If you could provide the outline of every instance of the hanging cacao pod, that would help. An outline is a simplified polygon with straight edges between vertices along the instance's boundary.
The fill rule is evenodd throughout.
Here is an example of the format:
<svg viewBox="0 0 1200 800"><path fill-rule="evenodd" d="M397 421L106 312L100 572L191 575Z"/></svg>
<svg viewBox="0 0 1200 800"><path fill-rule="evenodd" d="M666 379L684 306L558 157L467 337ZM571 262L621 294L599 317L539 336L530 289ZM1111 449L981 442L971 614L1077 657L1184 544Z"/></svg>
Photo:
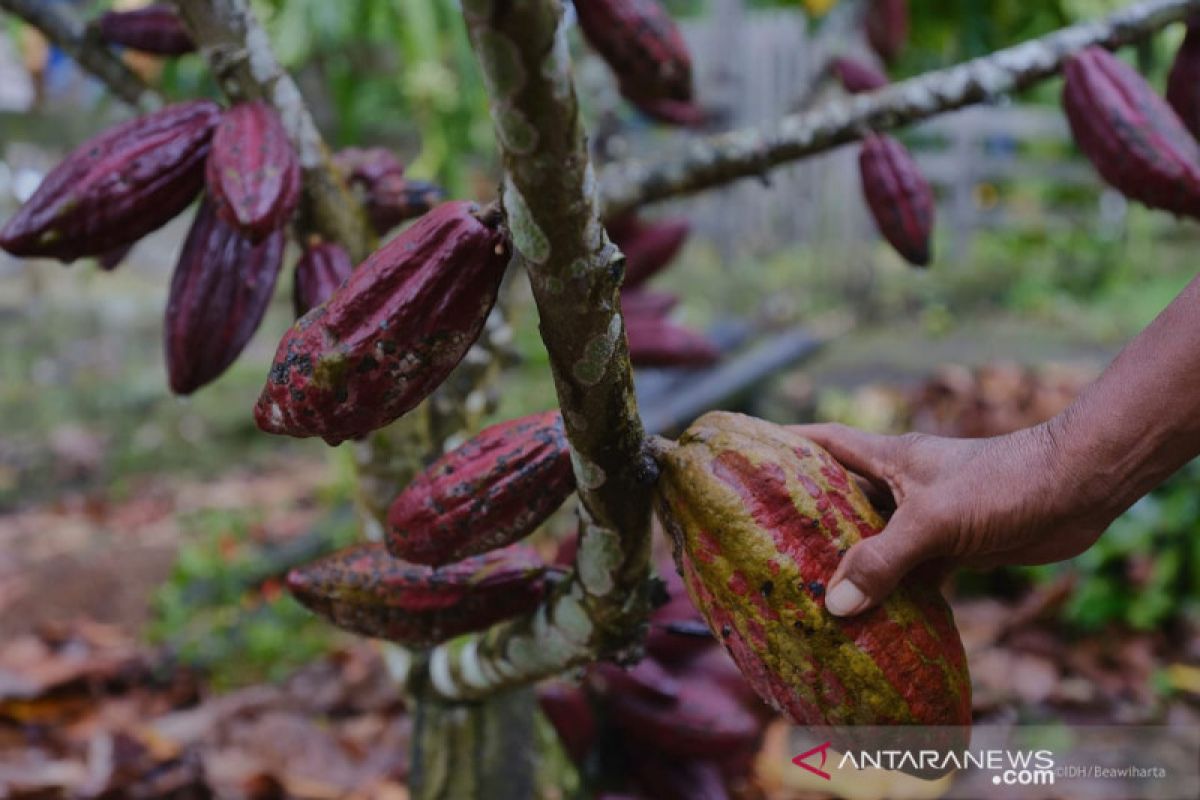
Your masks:
<svg viewBox="0 0 1200 800"><path fill-rule="evenodd" d="M334 154L333 163L349 183L357 183L369 186L388 176L404 177L405 168L403 164L389 149L381 147L372 147L368 148L350 147L341 150Z"/></svg>
<svg viewBox="0 0 1200 800"><path fill-rule="evenodd" d="M627 319L632 316L657 318L665 316L671 312L679 302L679 297L671 293L635 288L621 290L620 297L622 314Z"/></svg>
<svg viewBox="0 0 1200 800"><path fill-rule="evenodd" d="M864 196L879 230L900 255L915 266L927 266L931 258L931 237L935 210L933 192L910 153L899 141L887 135L869 134L864 138L859 158L860 174Z"/></svg>
<svg viewBox="0 0 1200 800"><path fill-rule="evenodd" d="M631 89L623 91L623 95L640 111L651 119L669 125L687 128L699 128L709 123L714 117L709 110L691 101L683 101L666 98L648 98Z"/></svg>
<svg viewBox="0 0 1200 800"><path fill-rule="evenodd" d="M224 113L214 133L206 173L208 191L222 219L256 241L260 240L286 225L298 206L301 188L301 173L298 159L276 110L263 100L238 104Z"/></svg>
<svg viewBox="0 0 1200 800"><path fill-rule="evenodd" d="M387 149L378 147L368 148L348 148L338 152L334 158L335 164L351 185L359 188L372 228L381 235L407 220L423 215L443 199L444 193L441 187L431 182L405 179L405 166Z"/></svg>
<svg viewBox="0 0 1200 800"><path fill-rule="evenodd" d="M290 572L287 578L288 589L303 605L336 625L357 634L396 642L411 647L428 647L464 633L481 630L495 623L533 610L543 599L548 587L547 570L532 550L519 545L491 552L439 568L407 564L390 556L381 543L355 545Z"/></svg>
<svg viewBox="0 0 1200 800"><path fill-rule="evenodd" d="M1177 53L1168 77L1166 99L1195 138L1200 138L1200 14L1189 20L1186 36Z"/></svg>
<svg viewBox="0 0 1200 800"><path fill-rule="evenodd" d="M539 685L537 692L537 697L540 709L554 728L565 751L576 766L582 765L597 739L597 724L594 713L587 695L581 687L561 680Z"/></svg>
<svg viewBox="0 0 1200 800"><path fill-rule="evenodd" d="M301 437L320 436L332 444L364 435L387 424L409 411L441 384L475 342L494 303L509 256L507 240L499 225L499 211L483 210L469 202L448 202L438 207L369 257L328 301L296 322L280 343L266 384L255 408L255 421L264 431Z"/></svg>
<svg viewBox="0 0 1200 800"><path fill-rule="evenodd" d="M575 488L569 448L559 411L549 411L490 426L458 448L442 456L406 487L389 508L386 544L393 556L412 562L437 566L513 543L529 534L563 503Z"/></svg>
<svg viewBox="0 0 1200 800"><path fill-rule="evenodd" d="M720 351L705 335L674 323L668 319L635 316L626 319L626 328L631 364L641 367L697 367L711 365L720 359Z"/></svg>
<svg viewBox="0 0 1200 800"><path fill-rule="evenodd" d="M738 414L714 411L696 420L675 445L665 444L659 459L662 473L656 488L656 510L675 543L677 561L692 599L760 697L801 725L877 725L881 724L970 725L970 683L963 648L950 611L935 586L909 576L881 606L852 618L836 618L824 609L826 587L844 551L864 537L877 534L885 525L845 469L814 443L785 428Z"/></svg>
<svg viewBox="0 0 1200 800"><path fill-rule="evenodd" d="M0 231L0 247L13 255L53 257L68 262L83 256L98 256L134 242L169 221L191 203L201 189L211 135L221 110L210 101L193 101L170 106L111 128L77 148L47 175L32 196Z"/></svg>
<svg viewBox="0 0 1200 800"><path fill-rule="evenodd" d="M206 198L201 203L184 244L172 278L165 315L164 335L166 360L170 387L176 394L189 394L222 374L236 359L259 326L269 304L282 263L286 235L280 230L257 245L221 219Z"/></svg>
<svg viewBox="0 0 1200 800"><path fill-rule="evenodd" d="M155 4L143 8L126 11L108 11L97 20L96 28L101 39L108 44L126 47L149 54L165 56L177 56L194 52L196 47L185 25L174 9L164 4Z"/></svg>
<svg viewBox="0 0 1200 800"><path fill-rule="evenodd" d="M1170 106L1131 68L1100 47L1089 47L1068 59L1064 67L1063 105L1076 142L1105 181L1123 194L1148 206L1200 218L1200 147Z"/></svg>
<svg viewBox="0 0 1200 800"><path fill-rule="evenodd" d="M909 9L907 0L872 0L866 11L865 28L869 44L885 63L893 63L900 56L907 44L909 36Z"/></svg>
<svg viewBox="0 0 1200 800"><path fill-rule="evenodd" d="M631 214L605 223L612 240L624 254L626 260L624 284L625 289L636 288L665 268L675 259L690 234L690 224L686 219L676 218L646 223Z"/></svg>
<svg viewBox="0 0 1200 800"><path fill-rule="evenodd" d="M674 21L657 0L585 0L574 5L580 28L588 42L613 70L623 95L644 101L655 100L672 100L686 103L692 99L692 68L687 46Z"/></svg>
<svg viewBox="0 0 1200 800"><path fill-rule="evenodd" d="M352 272L354 265L345 249L335 242L318 241L309 245L296 265L293 288L293 302L296 316L300 317L327 300Z"/></svg>
<svg viewBox="0 0 1200 800"><path fill-rule="evenodd" d="M830 65L830 69L841 85L846 91L853 94L872 91L887 85L889 81L886 75L872 65L860 60L848 57L840 57L833 60Z"/></svg>

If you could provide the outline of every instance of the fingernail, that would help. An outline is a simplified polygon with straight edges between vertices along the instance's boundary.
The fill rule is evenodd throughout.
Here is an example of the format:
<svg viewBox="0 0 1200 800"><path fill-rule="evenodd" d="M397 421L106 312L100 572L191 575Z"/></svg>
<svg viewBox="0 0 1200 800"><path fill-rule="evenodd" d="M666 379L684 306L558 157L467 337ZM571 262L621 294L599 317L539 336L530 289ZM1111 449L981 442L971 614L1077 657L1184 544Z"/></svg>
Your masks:
<svg viewBox="0 0 1200 800"><path fill-rule="evenodd" d="M828 594L826 598L826 607L828 611L836 616L851 616L863 610L868 603L868 598L851 580L842 580Z"/></svg>

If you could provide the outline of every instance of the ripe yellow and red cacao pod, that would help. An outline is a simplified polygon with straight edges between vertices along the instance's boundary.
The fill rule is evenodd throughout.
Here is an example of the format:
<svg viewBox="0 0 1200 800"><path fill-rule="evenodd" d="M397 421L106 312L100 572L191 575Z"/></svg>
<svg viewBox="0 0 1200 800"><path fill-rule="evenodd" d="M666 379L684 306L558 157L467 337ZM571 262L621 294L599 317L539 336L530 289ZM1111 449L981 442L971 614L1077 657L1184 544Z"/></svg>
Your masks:
<svg viewBox="0 0 1200 800"><path fill-rule="evenodd" d="M931 237L935 211L933 191L910 153L899 141L887 135L869 134L864 138L859 158L860 175L864 196L880 232L902 257L916 266L927 266L931 258Z"/></svg>
<svg viewBox="0 0 1200 800"><path fill-rule="evenodd" d="M191 203L201 189L212 132L221 110L210 101L194 101L173 105L119 125L79 146L48 174L31 197L0 231L0 247L13 255L55 257L67 262L85 256L98 256L134 242L169 221Z"/></svg>
<svg viewBox="0 0 1200 800"><path fill-rule="evenodd" d="M494 303L509 256L509 247L497 213L468 202L443 203L369 257L329 300L297 321L280 342L266 384L255 406L255 420L263 431L300 437L321 436L331 444L366 435L407 413L441 384L475 342Z"/></svg>
<svg viewBox="0 0 1200 800"><path fill-rule="evenodd" d="M657 0L589 0L575 4L579 25L588 42L613 70L623 95L643 101L664 99L684 102L691 101L693 92L691 60L686 45L674 21Z"/></svg>
<svg viewBox="0 0 1200 800"><path fill-rule="evenodd" d="M634 316L658 318L669 314L679 302L679 297L671 293L635 288L621 290L620 297L622 314L627 319Z"/></svg>
<svg viewBox="0 0 1200 800"><path fill-rule="evenodd" d="M1200 14L1189 21L1186 36L1177 53L1168 77L1166 99L1195 138L1200 138Z"/></svg>
<svg viewBox="0 0 1200 800"><path fill-rule="evenodd" d="M223 220L257 241L285 226L297 208L301 189L301 175L299 162L278 113L266 102L258 100L236 105L224 113L214 133L206 171L207 190Z"/></svg>
<svg viewBox="0 0 1200 800"><path fill-rule="evenodd" d="M587 694L580 686L562 681L553 681L539 686L537 692L539 707L554 728L564 749L575 765L581 766L597 741L598 729L596 718Z"/></svg>
<svg viewBox="0 0 1200 800"><path fill-rule="evenodd" d="M268 306L281 268L285 239L284 231L279 231L257 244L222 220L206 198L201 203L184 244L172 278L165 315L164 334L165 352L170 388L177 394L189 394L222 374L236 359L259 326Z"/></svg>
<svg viewBox="0 0 1200 800"><path fill-rule="evenodd" d="M971 722L970 684L964 651L950 611L935 585L910 577L879 607L852 618L836 618L825 610L825 589L844 551L863 538L877 534L885 525L846 470L816 444L785 428L738 414L714 411L695 421L674 446L663 445L656 496L657 512L675 543L675 556L690 595L759 697L799 724L840 726L906 724L965 726Z"/></svg>
<svg viewBox="0 0 1200 800"><path fill-rule="evenodd" d="M662 317L633 316L626 319L626 330L631 364L640 367L697 367L711 365L720 359L720 351L704 334L682 326Z"/></svg>
<svg viewBox="0 0 1200 800"><path fill-rule="evenodd" d="M458 635L487 628L494 623L533 610L545 596L549 582L546 567L530 549L517 545L438 568L408 564L391 557L381 543L356 545L289 572L287 587L303 605L336 625L357 634L392 641L412 647L428 647Z"/></svg>
<svg viewBox="0 0 1200 800"><path fill-rule="evenodd" d="M437 566L507 545L528 535L564 502L575 488L569 447L558 410L528 416L490 426L459 447L438 459L403 490L389 508L386 544L392 555L408 561Z"/></svg>
<svg viewBox="0 0 1200 800"><path fill-rule="evenodd" d="M295 268L293 291L293 302L296 316L300 317L327 300L352 272L354 265L345 249L335 242L319 241L307 246Z"/></svg>
<svg viewBox="0 0 1200 800"><path fill-rule="evenodd" d="M624 288L636 288L671 264L687 240L691 226L686 219L676 218L646 223L631 214L605 223L607 230L612 240L622 252L626 259Z"/></svg>
<svg viewBox="0 0 1200 800"><path fill-rule="evenodd" d="M1126 196L1151 207L1200 218L1200 147L1176 114L1133 69L1102 48L1089 47L1068 59L1064 67L1063 105L1076 142L1106 182Z"/></svg>
<svg viewBox="0 0 1200 800"><path fill-rule="evenodd" d="M903 51L908 42L910 22L909 17L909 8L907 0L873 0L866 11L865 22L865 30L869 44L886 63L893 63Z"/></svg>
<svg viewBox="0 0 1200 800"><path fill-rule="evenodd" d="M889 81L886 75L872 65L858 59L847 57L837 57L830 64L830 69L841 85L846 91L853 94L872 91L887 85Z"/></svg>
<svg viewBox="0 0 1200 800"><path fill-rule="evenodd" d="M126 11L110 11L103 14L95 25L101 39L109 44L127 47L141 52L165 56L176 56L194 52L196 47L185 25L174 9L164 4L155 4L143 8Z"/></svg>

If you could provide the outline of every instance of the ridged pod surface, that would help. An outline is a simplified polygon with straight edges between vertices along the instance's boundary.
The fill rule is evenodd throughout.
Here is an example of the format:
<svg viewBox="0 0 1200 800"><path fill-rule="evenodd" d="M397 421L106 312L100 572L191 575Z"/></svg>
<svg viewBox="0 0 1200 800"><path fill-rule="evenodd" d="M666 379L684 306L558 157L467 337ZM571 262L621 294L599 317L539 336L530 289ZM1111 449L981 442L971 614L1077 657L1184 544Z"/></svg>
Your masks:
<svg viewBox="0 0 1200 800"><path fill-rule="evenodd" d="M164 323L165 354L170 387L176 394L189 394L222 374L236 359L259 326L270 302L282 263L286 235L279 231L257 244L221 220L210 202L203 200L184 244L171 281Z"/></svg>
<svg viewBox="0 0 1200 800"><path fill-rule="evenodd" d="M102 15L95 24L101 39L107 43L130 48L141 52L165 56L177 56L194 52L196 47L186 27L174 9L164 4L155 4L143 8L126 11L109 11Z"/></svg>
<svg viewBox="0 0 1200 800"><path fill-rule="evenodd" d="M428 647L458 635L487 628L494 623L530 611L542 601L548 587L547 569L532 550L518 545L484 554L440 568L407 564L390 556L382 544L362 544L345 549L290 572L287 578L288 589L305 606L339 627L361 635L388 640L412 647Z"/></svg>
<svg viewBox="0 0 1200 800"><path fill-rule="evenodd" d="M711 365L721 358L720 350L703 334L675 323L663 317L631 316L626 319L626 328L630 360L635 367L697 367Z"/></svg>
<svg viewBox="0 0 1200 800"><path fill-rule="evenodd" d="M1186 36L1177 53L1168 77L1166 96L1167 100L1194 137L1200 138L1200 14L1189 21Z"/></svg>
<svg viewBox="0 0 1200 800"><path fill-rule="evenodd" d="M1076 143L1104 179L1121 193L1148 206L1200 218L1200 147L1171 107L1131 68L1102 48L1090 47L1069 58L1064 67L1063 103Z"/></svg>
<svg viewBox="0 0 1200 800"><path fill-rule="evenodd" d="M669 100L684 102L692 100L692 82L691 61L686 44L674 21L657 0L586 0L575 5L578 22L587 41L611 67L617 78L622 94L640 101Z"/></svg>
<svg viewBox="0 0 1200 800"><path fill-rule="evenodd" d="M301 187L301 173L298 159L276 110L264 101L258 100L236 105L224 113L214 133L206 171L208 190L221 218L255 240L260 240L287 224L298 205Z"/></svg>
<svg viewBox="0 0 1200 800"><path fill-rule="evenodd" d="M53 257L67 262L84 256L98 256L134 242L169 221L191 203L201 189L212 132L221 110L210 101L194 101L173 105L111 128L75 149L47 175L32 196L0 231L0 247L13 255Z"/></svg>
<svg viewBox="0 0 1200 800"><path fill-rule="evenodd" d="M682 248L690 233L690 224L686 219L676 218L646 223L634 216L625 216L605 223L607 230L614 243L620 248L626 260L625 275L623 286L627 289L636 288L670 265Z"/></svg>
<svg viewBox="0 0 1200 800"><path fill-rule="evenodd" d="M860 175L864 196L880 232L902 257L916 266L927 266L931 258L931 239L935 208L933 191L908 150L898 141L887 135L869 134L864 138L859 158Z"/></svg>
<svg viewBox="0 0 1200 800"><path fill-rule="evenodd" d="M331 444L360 437L395 420L430 394L448 375L475 342L494 303L509 256L509 248L497 214L483 213L473 202L445 202L369 257L330 299L297 321L280 343L265 386L255 408L255 421L264 431L301 437L320 436Z"/></svg>
<svg viewBox="0 0 1200 800"><path fill-rule="evenodd" d="M889 81L886 75L872 65L860 60L848 57L840 57L833 60L830 65L830 69L843 88L850 93L859 93L872 91L887 85Z"/></svg>
<svg viewBox="0 0 1200 800"><path fill-rule="evenodd" d="M351 258L344 248L334 242L319 241L308 246L296 264L293 288L293 306L298 318L327 300L351 273L353 269Z"/></svg>
<svg viewBox="0 0 1200 800"><path fill-rule="evenodd" d="M897 59L907 45L910 25L908 0L872 0L866 11L865 28L868 42L878 55L887 63L892 63Z"/></svg>
<svg viewBox="0 0 1200 800"><path fill-rule="evenodd" d="M826 586L845 550L863 538L877 534L884 524L845 469L817 445L787 429L738 414L714 411L698 419L674 446L664 445L656 501L660 518L675 542L677 561L692 599L760 697L801 725L970 725L970 683L963 649L951 612L935 586L909 578L879 607L852 618L836 618L824 609Z"/></svg>
<svg viewBox="0 0 1200 800"><path fill-rule="evenodd" d="M569 448L558 410L528 416L490 426L458 448L442 456L403 490L389 508L386 543L392 555L412 562L437 566L507 545L528 535L566 500L575 487Z"/></svg>

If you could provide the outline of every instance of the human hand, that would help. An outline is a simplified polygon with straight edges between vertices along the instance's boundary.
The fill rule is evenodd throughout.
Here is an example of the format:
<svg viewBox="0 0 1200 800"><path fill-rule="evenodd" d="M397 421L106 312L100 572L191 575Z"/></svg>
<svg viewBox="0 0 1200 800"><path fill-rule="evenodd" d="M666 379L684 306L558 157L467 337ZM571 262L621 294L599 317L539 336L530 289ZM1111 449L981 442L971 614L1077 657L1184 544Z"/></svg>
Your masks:
<svg viewBox="0 0 1200 800"><path fill-rule="evenodd" d="M1059 561L1077 555L1091 546L1120 510L1105 501L1105 494L1057 443L1051 423L988 439L957 439L918 434L888 436L868 433L838 424L795 425L791 429L824 447L842 464L894 500L895 510L882 532L851 547L832 576L825 606L836 616L850 616L869 609L885 598L902 578L920 563L943 558L951 563L979 567Z"/></svg>

